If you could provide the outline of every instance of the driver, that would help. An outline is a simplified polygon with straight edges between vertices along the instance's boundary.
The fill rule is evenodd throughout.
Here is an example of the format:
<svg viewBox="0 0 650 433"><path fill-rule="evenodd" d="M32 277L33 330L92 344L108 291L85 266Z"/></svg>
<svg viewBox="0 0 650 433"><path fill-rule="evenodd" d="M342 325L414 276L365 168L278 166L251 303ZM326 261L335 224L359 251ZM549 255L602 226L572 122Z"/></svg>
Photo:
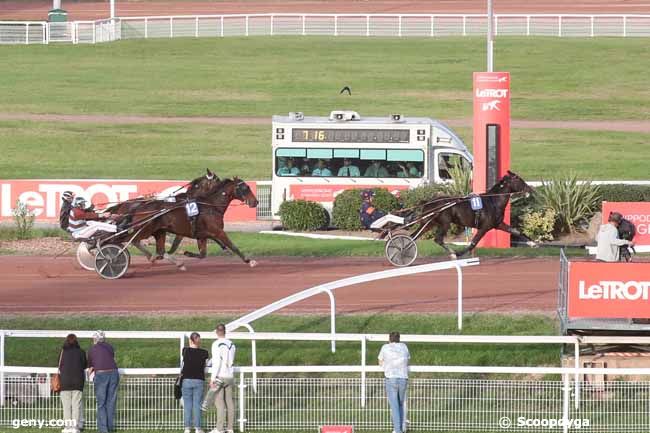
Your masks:
<svg viewBox="0 0 650 433"><path fill-rule="evenodd" d="M402 224L404 223L404 218L390 214L386 214L382 211L376 208L373 203L374 192L370 189L362 191L361 196L363 201L362 202L360 210L360 217L362 225L367 229L380 229L389 223Z"/></svg>
<svg viewBox="0 0 650 433"><path fill-rule="evenodd" d="M117 229L116 225L108 222L102 222L99 220L106 220L111 217L110 213L98 213L87 209L87 203L84 197L78 196L74 198L70 212L68 228L73 238L78 239L90 239L95 233L100 232L116 233Z"/></svg>

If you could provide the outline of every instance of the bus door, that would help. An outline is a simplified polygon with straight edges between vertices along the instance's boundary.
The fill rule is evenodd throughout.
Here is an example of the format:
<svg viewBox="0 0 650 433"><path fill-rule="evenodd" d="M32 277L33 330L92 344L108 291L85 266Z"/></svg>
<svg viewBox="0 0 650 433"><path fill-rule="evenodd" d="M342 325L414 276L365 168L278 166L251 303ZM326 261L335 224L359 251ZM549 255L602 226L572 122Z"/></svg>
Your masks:
<svg viewBox="0 0 650 433"><path fill-rule="evenodd" d="M435 150L433 153L432 173L430 174L435 183L446 183L452 181L454 170L460 169L463 170L471 170L472 166L471 162L463 152L449 148L441 148Z"/></svg>

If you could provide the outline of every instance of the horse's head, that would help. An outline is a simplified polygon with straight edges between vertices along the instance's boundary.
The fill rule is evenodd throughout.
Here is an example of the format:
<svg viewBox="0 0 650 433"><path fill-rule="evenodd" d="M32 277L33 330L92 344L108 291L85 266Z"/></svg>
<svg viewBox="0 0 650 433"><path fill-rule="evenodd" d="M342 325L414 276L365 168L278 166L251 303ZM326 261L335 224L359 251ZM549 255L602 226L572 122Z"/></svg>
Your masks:
<svg viewBox="0 0 650 433"><path fill-rule="evenodd" d="M235 184L234 193L234 197L241 201L246 203L249 207L254 208L258 206L258 201L256 197L253 193L248 184L239 178L235 177L233 181Z"/></svg>
<svg viewBox="0 0 650 433"><path fill-rule="evenodd" d="M209 195L213 191L214 191L221 181L219 177L209 169L206 169L206 175L195 179L191 181L187 189L187 197L190 199L195 199Z"/></svg>
<svg viewBox="0 0 650 433"><path fill-rule="evenodd" d="M534 189L530 186L518 175L512 171L508 170L507 174L503 177L500 183L512 193L523 193L527 195L534 193Z"/></svg>

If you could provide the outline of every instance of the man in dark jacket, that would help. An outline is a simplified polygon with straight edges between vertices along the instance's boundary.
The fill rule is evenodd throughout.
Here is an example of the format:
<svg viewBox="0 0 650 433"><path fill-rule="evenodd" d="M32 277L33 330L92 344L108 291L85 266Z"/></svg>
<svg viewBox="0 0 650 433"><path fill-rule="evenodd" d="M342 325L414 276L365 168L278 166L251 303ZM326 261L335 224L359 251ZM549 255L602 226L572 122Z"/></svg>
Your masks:
<svg viewBox="0 0 650 433"><path fill-rule="evenodd" d="M86 355L84 351L80 348L76 335L70 333L66 338L63 346L60 358L59 368L61 383L61 391L60 396L63 407L63 418L66 422L66 427L63 431L66 433L78 433L83 427L83 392L85 381Z"/></svg>
<svg viewBox="0 0 650 433"><path fill-rule="evenodd" d="M114 350L112 346L105 341L105 335L103 331L96 331L93 336L94 344L89 350L88 355L88 366L94 375L94 386L97 403L97 426L99 433L108 433L114 430L114 421L117 398L117 391L119 383L119 372L114 357Z"/></svg>

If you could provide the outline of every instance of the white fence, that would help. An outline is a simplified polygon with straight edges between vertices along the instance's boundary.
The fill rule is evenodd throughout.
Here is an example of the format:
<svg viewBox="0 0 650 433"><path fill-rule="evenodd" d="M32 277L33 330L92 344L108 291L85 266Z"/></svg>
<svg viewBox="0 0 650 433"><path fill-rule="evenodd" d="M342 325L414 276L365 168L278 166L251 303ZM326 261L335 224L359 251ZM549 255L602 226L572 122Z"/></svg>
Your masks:
<svg viewBox="0 0 650 433"><path fill-rule="evenodd" d="M297 36L416 37L478 36L487 34L487 16L479 14L248 14L244 15L157 16L147 17L127 17L94 21L77 21L65 23L30 22L8 21L0 22L0 43L18 44L59 42L92 43L129 39L192 37L261 36L287 35ZM650 37L650 15L643 15L511 14L495 15L495 34L505 36L598 37Z"/></svg>
<svg viewBox="0 0 650 433"><path fill-rule="evenodd" d="M650 432L650 381L584 381L584 375L632 375L648 377L650 368L624 369L581 368L578 360L573 368L550 367L412 365L409 384L408 417L412 431L501 431L506 416L512 424L510 431L540 432L549 430L548 425L518 426L519 420L589 420L579 430L589 432ZM361 345L361 361L359 365L299 366L250 366L237 368L237 422L240 430L315 430L317 426L330 423L353 424L357 430L388 430L391 426L379 367L366 365L366 342L385 342L386 335L368 334L337 334L338 341L358 341ZM182 425L182 409L172 396L173 379L179 370L175 368L123 369L118 399L117 424L118 429L180 429ZM0 427L10 427L15 419L52 419L61 417L60 402L49 391L49 375L56 371L50 367L13 367L4 365L4 339L9 338L64 338L66 331L0 331L2 342L0 357ZM484 344L573 344L579 359L579 345L612 343L649 344L650 338L576 337L403 335L402 341L409 343L473 344L478 351ZM239 340L328 341L332 338L331 334L231 333L230 338ZM107 332L107 338L186 339L187 332ZM88 384L85 395L86 427L94 427L94 401L92 384ZM208 412L205 427L214 427L214 412ZM89 338L91 331L75 332L80 338ZM211 338L211 333L203 333L204 340ZM554 431L569 431L558 426Z"/></svg>

